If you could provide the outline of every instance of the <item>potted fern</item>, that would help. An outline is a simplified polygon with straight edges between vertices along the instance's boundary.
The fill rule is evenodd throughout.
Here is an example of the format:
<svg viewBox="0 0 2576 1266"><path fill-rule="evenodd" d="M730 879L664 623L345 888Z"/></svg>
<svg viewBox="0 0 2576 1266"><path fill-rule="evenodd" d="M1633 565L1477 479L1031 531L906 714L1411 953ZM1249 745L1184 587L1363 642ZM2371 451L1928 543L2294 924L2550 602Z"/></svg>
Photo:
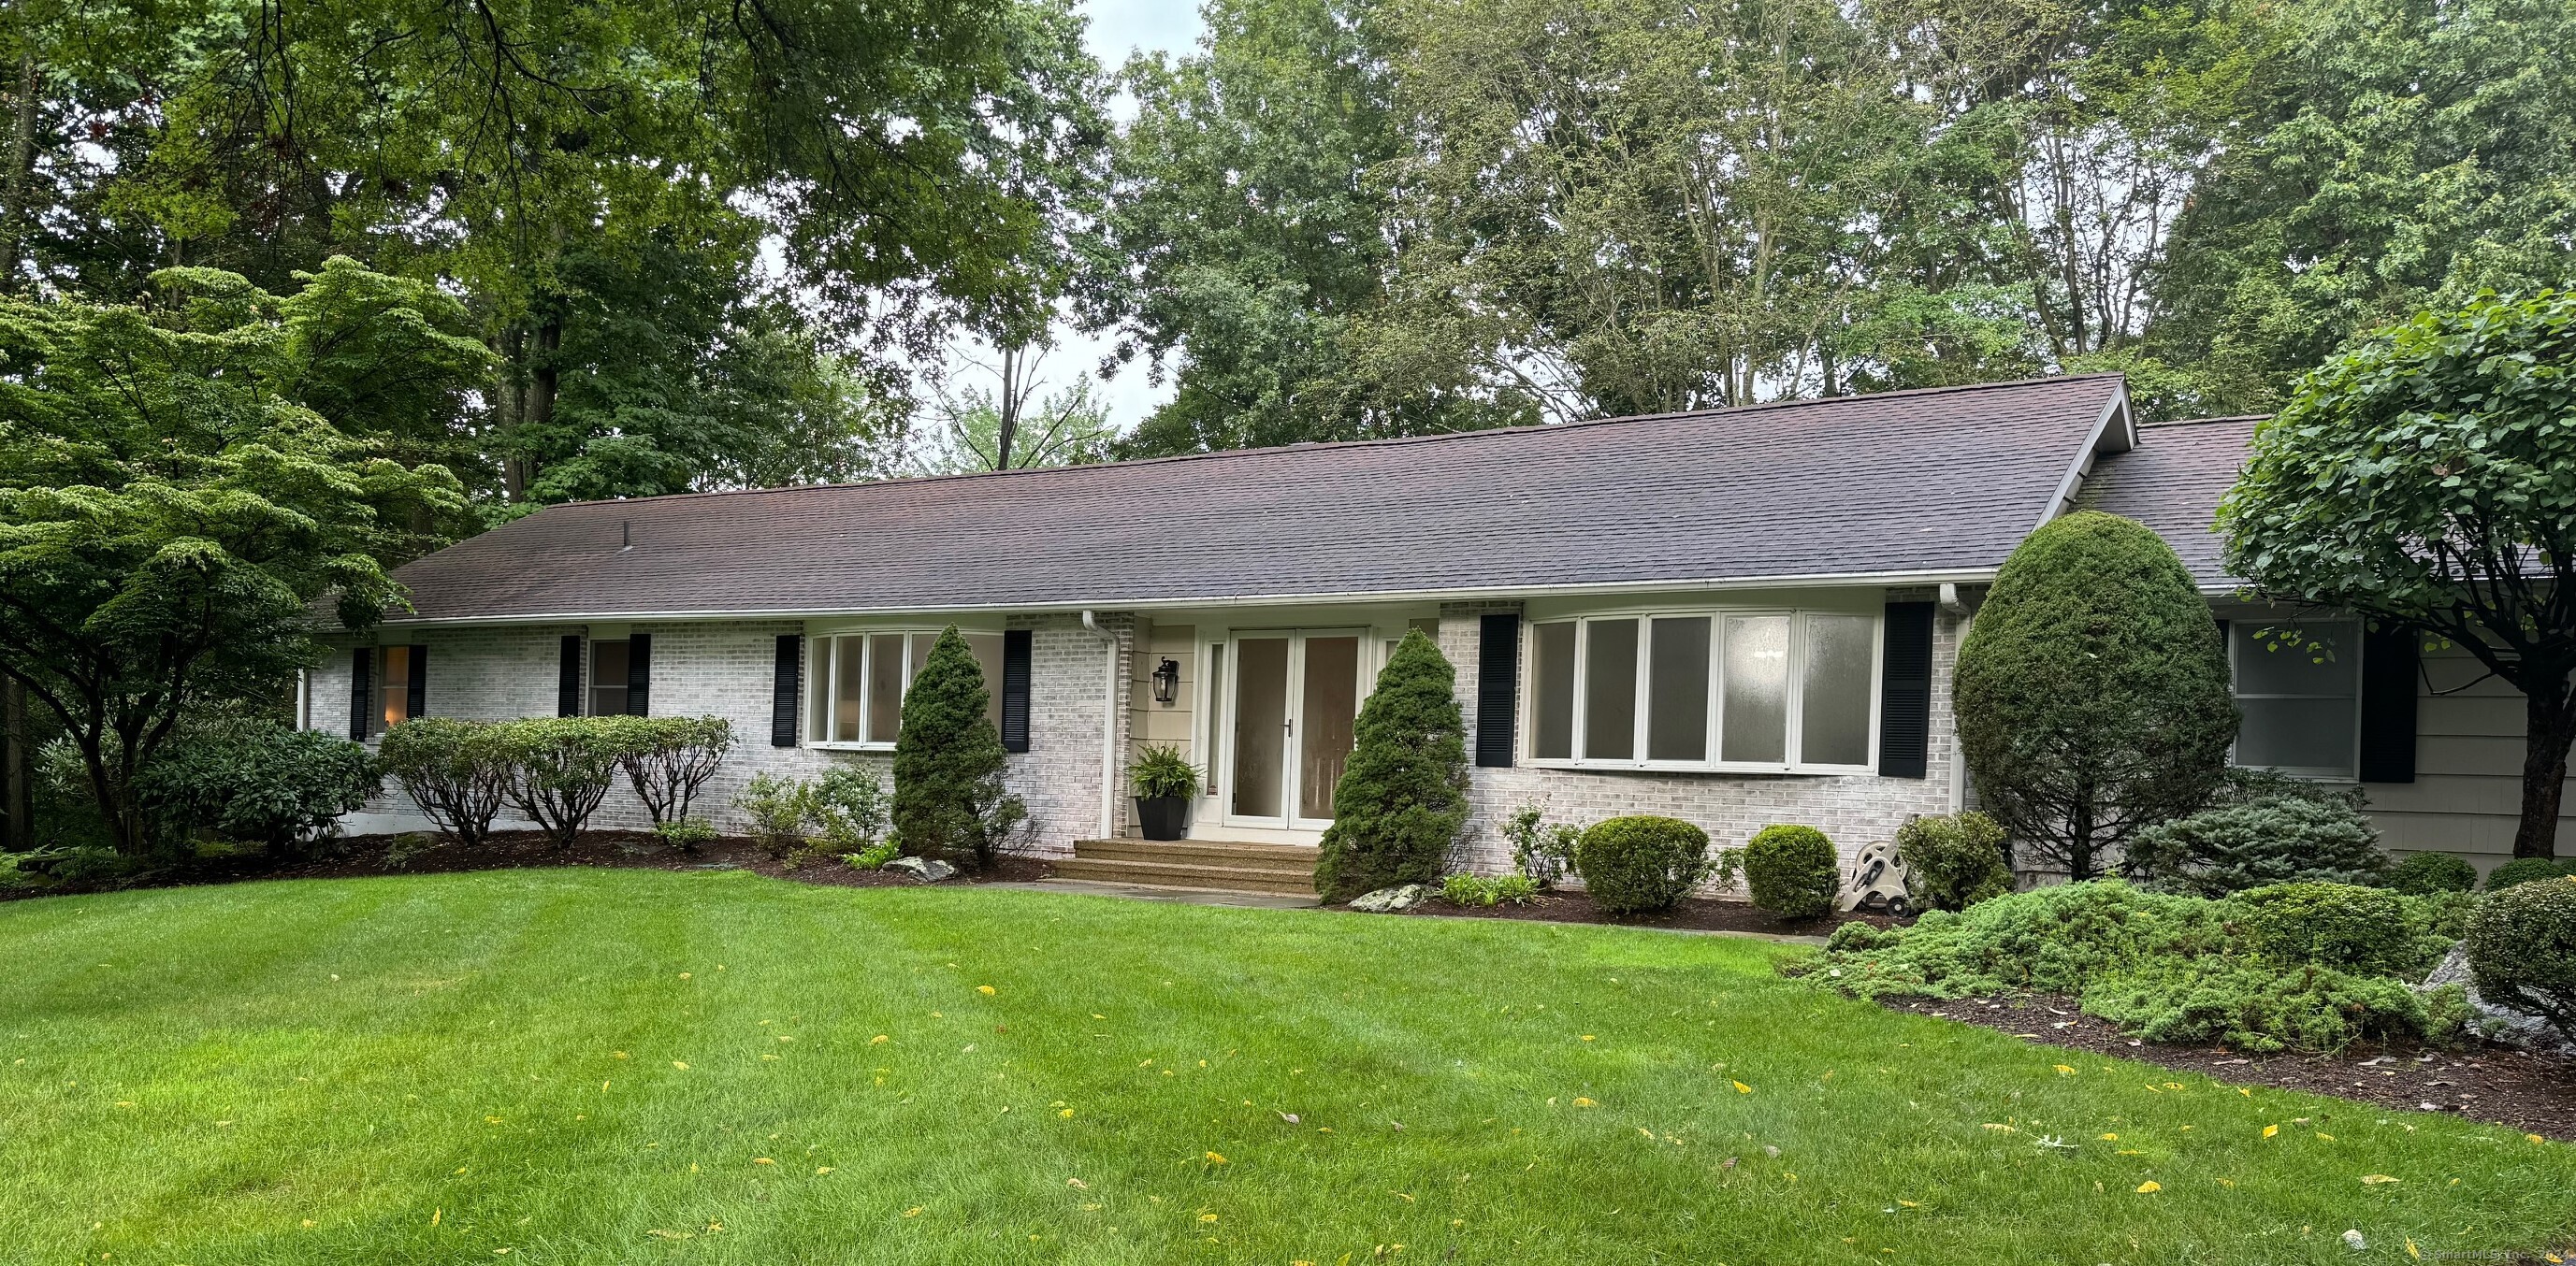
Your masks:
<svg viewBox="0 0 2576 1266"><path fill-rule="evenodd" d="M1144 748L1131 767L1131 779L1140 824L1145 839L1163 841L1183 839L1188 805L1200 793L1201 772L1171 745Z"/></svg>

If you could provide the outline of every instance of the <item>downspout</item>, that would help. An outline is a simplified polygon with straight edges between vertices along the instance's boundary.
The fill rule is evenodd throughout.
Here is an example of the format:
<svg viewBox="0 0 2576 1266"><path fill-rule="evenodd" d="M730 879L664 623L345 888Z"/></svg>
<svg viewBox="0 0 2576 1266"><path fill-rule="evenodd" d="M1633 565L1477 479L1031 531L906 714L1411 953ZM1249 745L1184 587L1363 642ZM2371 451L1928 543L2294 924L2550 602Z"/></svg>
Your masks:
<svg viewBox="0 0 2576 1266"><path fill-rule="evenodd" d="M1083 628L1104 640L1106 646L1105 701L1102 747L1101 797L1098 836L1104 839L1114 836L1115 824L1117 752L1117 724L1120 701L1118 634L1100 626L1092 609L1080 611L1080 621Z"/></svg>
<svg viewBox="0 0 2576 1266"><path fill-rule="evenodd" d="M1967 789L1964 756L1959 746L1956 717L1956 678L1957 648L1964 643L1974 614L1960 597L1957 584L1945 582L1939 585L1937 604L1939 610L1957 620L1957 631L1954 641L1953 666L1953 752L1948 799L1951 813L1955 814L1965 810Z"/></svg>

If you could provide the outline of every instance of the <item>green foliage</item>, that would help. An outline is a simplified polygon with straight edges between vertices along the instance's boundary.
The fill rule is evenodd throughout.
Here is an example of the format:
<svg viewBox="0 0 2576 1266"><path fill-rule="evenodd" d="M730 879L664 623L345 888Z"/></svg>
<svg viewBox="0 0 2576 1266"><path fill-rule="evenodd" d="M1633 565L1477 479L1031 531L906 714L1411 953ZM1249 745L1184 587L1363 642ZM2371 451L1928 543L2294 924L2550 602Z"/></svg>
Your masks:
<svg viewBox="0 0 2576 1266"><path fill-rule="evenodd" d="M1919 909L1955 910L2013 891L2016 881L2005 859L2006 836L2000 825L1983 813L1966 813L1917 817L1900 826L1895 837L1899 858L1908 869L1910 893Z"/></svg>
<svg viewBox="0 0 2576 1266"><path fill-rule="evenodd" d="M824 847L833 852L871 852L893 842L885 839L890 815L890 803L879 780L872 773L847 766L834 766L798 789L805 818Z"/></svg>
<svg viewBox="0 0 2576 1266"><path fill-rule="evenodd" d="M183 850L198 833L262 847L279 856L306 850L338 834L338 816L362 807L378 788L379 775L364 746L320 732L303 731L257 716L221 715L184 723L177 734L141 772L135 789L139 805L153 825L156 845L165 852Z"/></svg>
<svg viewBox="0 0 2576 1266"><path fill-rule="evenodd" d="M1830 911L1840 886L1839 858L1827 835L1813 827L1776 823L1756 833L1745 846L1742 867L1752 904L1787 919L1814 918Z"/></svg>
<svg viewBox="0 0 2576 1266"><path fill-rule="evenodd" d="M734 797L734 807L748 818L755 844L772 858L782 858L804 845L809 801L803 784L768 773L756 774Z"/></svg>
<svg viewBox="0 0 2576 1266"><path fill-rule="evenodd" d="M2545 1018L2566 1038L2576 1041L2576 876L2562 876L2519 884L2481 900L2469 920L2463 944L2480 995L2491 1001Z"/></svg>
<svg viewBox="0 0 2576 1266"><path fill-rule="evenodd" d="M117 848L147 845L135 783L183 718L227 701L272 699L320 653L309 605L328 597L348 628L369 626L397 592L385 569L437 543L462 510L461 490L444 468L406 466L357 436L415 412L443 413L472 386L485 361L480 346L451 332L462 309L433 289L417 286L357 309L343 301L355 267L341 260L292 298L280 299L231 274L187 268L156 272L146 301L122 306L0 297L0 593L0 672L25 683L30 703L61 723ZM404 364L362 393L343 381L329 349L357 340Z"/></svg>
<svg viewBox="0 0 2576 1266"><path fill-rule="evenodd" d="M1415 628L1400 641L1360 709L1354 728L1354 748L1334 794L1334 822L1324 835L1315 874L1316 889L1327 901L1340 902L1385 887L1434 881L1466 818L1466 761L1462 715L1455 698L1455 671L1431 640Z"/></svg>
<svg viewBox="0 0 2576 1266"><path fill-rule="evenodd" d="M2526 757L2515 856L2548 857L2553 849L2570 748L2576 739L2576 609L2537 596L2576 587L2576 435L2565 423L2576 400L2576 296L2546 291L2525 299L2482 299L2456 311L2428 312L2360 341L2301 380L2295 397L2256 431L2252 455L2218 511L2230 570L2276 600L2351 610L2393 627L2437 633L2473 656L2526 698Z"/></svg>
<svg viewBox="0 0 2576 1266"><path fill-rule="evenodd" d="M2500 892L2522 884L2576 873L2576 861L2560 862L2551 858L2515 858L2501 864L2488 873L2484 887L2488 893Z"/></svg>
<svg viewBox="0 0 2576 1266"><path fill-rule="evenodd" d="M655 823L652 829L663 841L681 852L693 852L719 838L716 828L703 818L682 817Z"/></svg>
<svg viewBox="0 0 2576 1266"><path fill-rule="evenodd" d="M1985 807L2012 836L2080 880L2099 874L2107 857L2142 829L2198 809L2218 786L2238 723L2224 650L2206 604L2171 547L2143 524L2089 510L2054 519L2031 534L2008 558L1960 651L1955 692L1960 744Z"/></svg>
<svg viewBox="0 0 2576 1266"><path fill-rule="evenodd" d="M893 768L894 789L889 812L895 836L908 855L946 856L968 866L986 867L1027 822L1023 801L1005 791L1002 779L1006 758L998 731L988 714L989 694L980 666L953 625L942 633L904 696Z"/></svg>
<svg viewBox="0 0 2576 1266"><path fill-rule="evenodd" d="M2300 798L2261 799L2208 810L2139 832L2129 843L2125 863L2129 874L2159 888L2215 896L2271 884L2312 881L2334 884L2377 884L2387 880L2388 863L2368 816L2344 803Z"/></svg>
<svg viewBox="0 0 2576 1266"><path fill-rule="evenodd" d="M2402 893L2414 896L2427 896L2439 893L2465 893L2474 889L2479 878L2474 865L2464 858L2452 854L2428 851L2409 854L2392 866L2388 876L2390 886Z"/></svg>
<svg viewBox="0 0 2576 1266"><path fill-rule="evenodd" d="M1173 746L1146 746L1131 765L1130 776L1135 795L1148 799L1168 797L1193 798L1199 794L1201 783L1200 771Z"/></svg>
<svg viewBox="0 0 2576 1266"><path fill-rule="evenodd" d="M1489 907L1497 904L1497 896L1492 881L1468 872L1451 873L1441 881L1439 888L1441 897L1453 904L1463 907Z"/></svg>
<svg viewBox="0 0 2576 1266"><path fill-rule="evenodd" d="M1528 877L1540 891L1549 888L1572 869L1574 853L1583 833L1581 828L1571 824L1546 822L1544 806L1525 803L1511 813L1502 827L1502 834L1511 846L1514 865L1519 874Z"/></svg>
<svg viewBox="0 0 2576 1266"><path fill-rule="evenodd" d="M655 827L688 819L695 796L721 765L735 743L730 721L719 717L651 717L619 716L594 719L615 749L617 762Z"/></svg>
<svg viewBox="0 0 2576 1266"><path fill-rule="evenodd" d="M542 830L557 848L569 848L583 831L619 773L620 732L614 723L624 718L550 717L501 722L493 727L493 737L509 767L504 792L508 802Z"/></svg>
<svg viewBox="0 0 2576 1266"><path fill-rule="evenodd" d="M449 837L469 847L483 842L506 797L511 775L511 754L495 724L426 716L407 720L390 727L379 742L378 763L432 823Z"/></svg>
<svg viewBox="0 0 2576 1266"><path fill-rule="evenodd" d="M1524 874L1515 873L1497 877L1488 882L1488 891L1497 903L1513 905L1526 905L1541 891L1536 881Z"/></svg>
<svg viewBox="0 0 2576 1266"><path fill-rule="evenodd" d="M1714 863L1708 856L1708 835L1699 827L1676 819L1647 815L1632 815L1608 819L1585 830L1573 851L1574 868L1598 907L1612 915L1667 910L1707 877Z"/></svg>
<svg viewBox="0 0 2576 1266"><path fill-rule="evenodd" d="M866 870L879 869L902 855L899 844L891 839L881 841L857 852L841 854L841 860L853 869Z"/></svg>
<svg viewBox="0 0 2576 1266"><path fill-rule="evenodd" d="M2226 1044L2247 1051L2335 1050L2354 1041L2406 1037L2448 1042L2466 1016L2456 990L2415 993L2405 983L2442 954L2459 915L2457 901L2411 899L2383 890L2317 884L2288 885L2220 900L2144 891L2114 879L2043 887L1983 901L1961 913L1932 912L1910 928L1877 929L1855 923L1838 928L1814 979L1865 997L1904 995L1957 998L2027 991L2077 996L2084 1010L2156 1041Z"/></svg>

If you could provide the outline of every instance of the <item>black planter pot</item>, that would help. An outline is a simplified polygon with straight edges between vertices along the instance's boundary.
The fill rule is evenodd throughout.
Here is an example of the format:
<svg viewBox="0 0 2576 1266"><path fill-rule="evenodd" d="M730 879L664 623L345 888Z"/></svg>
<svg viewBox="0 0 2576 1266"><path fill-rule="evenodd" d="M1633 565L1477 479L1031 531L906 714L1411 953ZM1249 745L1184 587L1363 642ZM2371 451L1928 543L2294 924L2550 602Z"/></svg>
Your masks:
<svg viewBox="0 0 2576 1266"><path fill-rule="evenodd" d="M1144 839L1156 841L1175 841L1184 838L1188 801L1186 797L1165 796L1161 797L1136 797L1135 802Z"/></svg>

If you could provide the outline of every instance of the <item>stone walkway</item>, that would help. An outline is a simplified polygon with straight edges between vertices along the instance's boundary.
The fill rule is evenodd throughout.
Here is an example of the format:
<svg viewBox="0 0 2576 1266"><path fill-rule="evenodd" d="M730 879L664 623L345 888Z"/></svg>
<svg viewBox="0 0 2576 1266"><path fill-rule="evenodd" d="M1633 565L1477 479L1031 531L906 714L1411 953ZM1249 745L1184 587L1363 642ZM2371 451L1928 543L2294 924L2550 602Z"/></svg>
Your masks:
<svg viewBox="0 0 2576 1266"><path fill-rule="evenodd" d="M1323 903L1317 897L1125 884L1085 880L1051 878L1037 881L982 884L980 888L1097 896L1209 906L1266 909L1319 909ZM1642 928L1633 929L1681 935L1728 937L1768 941L1773 943L1823 947L1826 937L1712 929ZM1472 919L1474 915L1445 915L1433 913L1426 917Z"/></svg>

